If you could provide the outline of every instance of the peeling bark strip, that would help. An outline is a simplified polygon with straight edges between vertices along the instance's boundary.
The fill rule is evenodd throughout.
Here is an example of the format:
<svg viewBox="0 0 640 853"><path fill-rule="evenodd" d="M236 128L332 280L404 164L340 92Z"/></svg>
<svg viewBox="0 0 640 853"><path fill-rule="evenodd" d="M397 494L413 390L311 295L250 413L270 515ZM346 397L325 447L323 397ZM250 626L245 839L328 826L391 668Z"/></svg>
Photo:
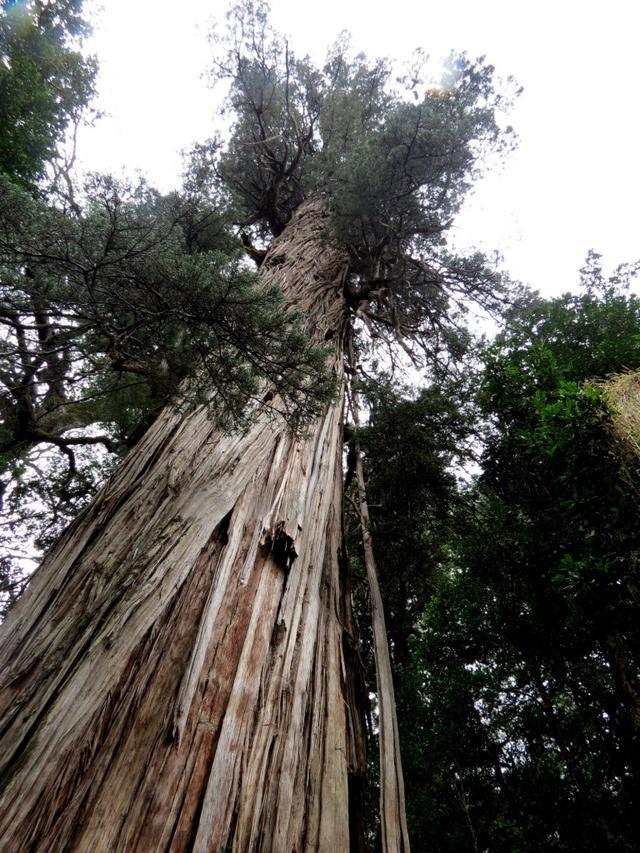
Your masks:
<svg viewBox="0 0 640 853"><path fill-rule="evenodd" d="M359 417L359 405L358 396L355 391L351 397L351 407L356 430L354 439L355 455L355 471L358 490L360 523L362 531L364 557L369 587L379 709L380 799L380 811L382 844L384 853L409 853L410 849L406 813L404 785L393 680L383 605L370 529L371 525L367 496L362 453L358 439Z"/></svg>
<svg viewBox="0 0 640 853"><path fill-rule="evenodd" d="M201 408L183 418L166 410L84 515L69 530L46 559L4 626L0 655L0 849L8 851L264 851L349 851L349 775L364 772L363 733L344 652L352 646L353 623L341 551L342 396L301 438L294 438L284 425L261 415L245 434L220 434ZM331 333L337 343L335 369L342 383L342 346L347 318L342 289L347 261L340 251L322 242L323 213L317 202L304 204L268 253L260 272L265 285L278 282L321 339Z"/></svg>

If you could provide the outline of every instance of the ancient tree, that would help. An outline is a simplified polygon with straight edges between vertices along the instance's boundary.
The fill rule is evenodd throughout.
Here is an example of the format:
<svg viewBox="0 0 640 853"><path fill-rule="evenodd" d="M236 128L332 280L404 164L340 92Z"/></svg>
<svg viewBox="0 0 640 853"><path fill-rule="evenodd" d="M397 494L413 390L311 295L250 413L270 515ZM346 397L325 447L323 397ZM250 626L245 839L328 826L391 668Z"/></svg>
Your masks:
<svg viewBox="0 0 640 853"><path fill-rule="evenodd" d="M258 265L262 291L278 286L314 341L323 344L334 390L331 402L302 426L277 413L287 405L276 384L267 382L246 402L248 421L237 431L221 429L207 400L186 410L167 405L94 501L55 544L2 629L0 708L0 838L9 850L339 851L365 849L358 794L365 769L362 696L342 525L342 456L346 422L345 387L358 376L358 356L366 342L429 365L433 376L461 352L459 313L468 298L491 306L500 282L481 256L459 257L446 247L445 235L487 146L501 146L491 67L458 58L443 85L426 89L417 64L393 89L388 64L348 58L346 45L336 48L321 71L295 56L268 26L263 8L245 7L234 11L216 75L231 78L229 103L236 120L227 146L205 145L194 152L193 169L202 191L214 187L243 229L243 240ZM383 751L382 814L384 847L391 852L409 849L403 822L397 732L381 721L393 735ZM360 504L366 508L364 470L359 463ZM385 665L380 691L391 689Z"/></svg>

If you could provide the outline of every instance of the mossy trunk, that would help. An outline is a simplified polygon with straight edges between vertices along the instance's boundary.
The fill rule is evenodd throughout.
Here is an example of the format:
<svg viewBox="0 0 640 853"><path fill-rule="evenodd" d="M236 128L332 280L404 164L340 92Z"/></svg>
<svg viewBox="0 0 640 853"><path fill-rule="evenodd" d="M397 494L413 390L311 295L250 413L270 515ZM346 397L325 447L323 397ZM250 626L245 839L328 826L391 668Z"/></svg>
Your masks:
<svg viewBox="0 0 640 853"><path fill-rule="evenodd" d="M4 625L0 650L0 849L8 851L275 851L346 851L359 848L363 838L349 797L364 769L364 743L354 670L354 633L341 530L343 392L301 438L293 435L284 423L260 414L246 433L219 433L203 408L185 416L166 410L92 504L50 553ZM312 201L303 205L269 251L261 269L263 284L278 283L320 338L332 338L336 346L334 369L342 385L342 347L348 323L342 288L348 262L340 250L322 241L322 206Z"/></svg>

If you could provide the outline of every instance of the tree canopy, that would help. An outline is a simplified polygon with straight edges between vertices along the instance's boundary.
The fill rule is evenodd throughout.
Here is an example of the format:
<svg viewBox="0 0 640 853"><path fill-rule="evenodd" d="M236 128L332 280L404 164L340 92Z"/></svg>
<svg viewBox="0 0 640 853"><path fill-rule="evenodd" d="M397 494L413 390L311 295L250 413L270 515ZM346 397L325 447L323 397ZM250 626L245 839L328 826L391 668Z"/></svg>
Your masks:
<svg viewBox="0 0 640 853"><path fill-rule="evenodd" d="M499 117L517 91L511 80L499 85L491 64L463 56L452 56L444 80L429 81L426 57L419 52L399 76L389 60L368 60L362 53L354 56L346 39L338 42L331 50L323 67L317 69L308 58L298 59L287 42L270 28L265 4L249 3L235 5L229 15L226 36L221 42L212 77L231 81L227 107L234 120L230 137L216 160L217 146L209 147L218 177L229 191L237 220L261 233L279 234L302 199L315 194L324 199L330 214L329 232L345 246L352 261L347 293L375 339L401 341L406 348L425 353L434 361L446 350L460 348L456 309L469 298L490 309L498 303L502 284L496 270L479 254L460 257L448 247L446 234L472 183L481 173L488 152L504 152L513 144L513 132Z"/></svg>

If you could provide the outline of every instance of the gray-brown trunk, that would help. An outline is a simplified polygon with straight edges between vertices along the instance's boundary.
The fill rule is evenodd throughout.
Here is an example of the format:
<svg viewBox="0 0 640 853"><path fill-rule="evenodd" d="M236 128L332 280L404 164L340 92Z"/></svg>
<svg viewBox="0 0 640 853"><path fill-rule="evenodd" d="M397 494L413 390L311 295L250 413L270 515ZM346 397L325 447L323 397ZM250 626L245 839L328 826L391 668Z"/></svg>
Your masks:
<svg viewBox="0 0 640 853"><path fill-rule="evenodd" d="M3 628L0 656L0 849L10 851L276 851L349 851L349 776L364 771L363 735L352 676L353 623L342 552L341 513L342 491L341 462L343 394L299 439L283 424L260 414L246 434L217 432L203 408L183 417L166 410L93 503L48 556ZM303 311L321 338L330 329L337 344L335 371L341 384L346 311L341 288L347 261L340 251L322 243L323 213L317 202L306 203L271 248L261 270L262 280L282 285L290 301Z"/></svg>

